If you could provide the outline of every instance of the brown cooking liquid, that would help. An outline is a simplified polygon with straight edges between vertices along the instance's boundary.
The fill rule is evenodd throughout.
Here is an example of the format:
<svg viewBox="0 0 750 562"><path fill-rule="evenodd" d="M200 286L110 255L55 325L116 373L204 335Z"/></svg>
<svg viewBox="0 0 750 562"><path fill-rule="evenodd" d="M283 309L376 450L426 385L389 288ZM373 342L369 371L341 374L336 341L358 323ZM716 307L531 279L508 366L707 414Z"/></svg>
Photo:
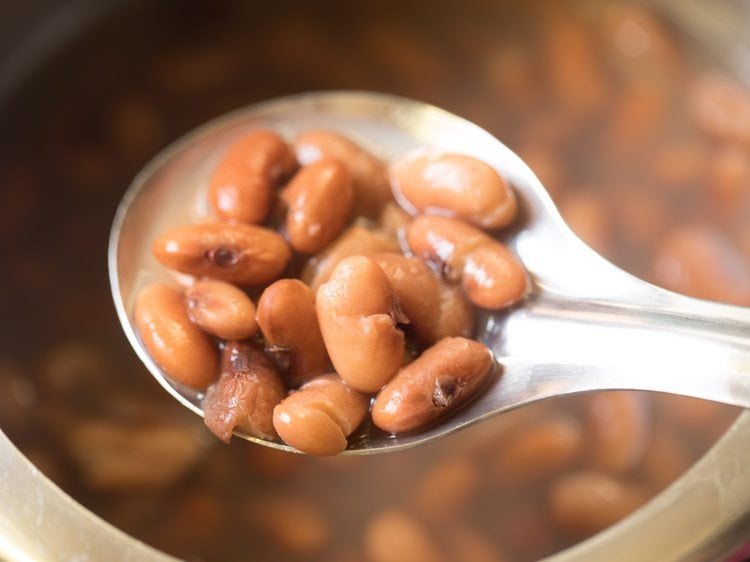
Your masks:
<svg viewBox="0 0 750 562"><path fill-rule="evenodd" d="M391 2L239 2L142 2L92 27L40 66L0 109L0 299L4 327L0 353L0 426L45 473L83 504L127 532L167 552L193 560L360 560L527 561L555 552L610 524L670 483L703 454L737 415L736 409L676 397L613 393L559 400L505 415L424 448L369 458L315 458L282 453L236 440L228 447L212 437L198 418L171 399L145 371L123 337L110 297L105 258L109 228L116 205L136 171L165 144L210 118L251 102L294 92L342 88L388 91L433 103L479 123L513 148L536 170L574 229L605 256L645 279L700 297L750 305L750 131L750 93L723 76L707 76L708 63L690 43L653 14L628 3L584 4L539 2L526 9L513 2L433 4Z"/></svg>

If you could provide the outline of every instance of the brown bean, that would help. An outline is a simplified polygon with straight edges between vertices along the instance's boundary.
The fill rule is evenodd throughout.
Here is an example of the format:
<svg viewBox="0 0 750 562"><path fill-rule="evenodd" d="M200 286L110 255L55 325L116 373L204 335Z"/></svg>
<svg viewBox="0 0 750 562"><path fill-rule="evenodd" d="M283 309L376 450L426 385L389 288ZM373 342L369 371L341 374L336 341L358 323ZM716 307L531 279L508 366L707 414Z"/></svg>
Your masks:
<svg viewBox="0 0 750 562"><path fill-rule="evenodd" d="M208 389L202 403L205 424L221 440L228 443L234 429L238 429L252 436L271 441L277 437L273 427L273 408L284 399L286 392L285 386L273 364L256 344L247 342L226 342L222 355L222 373L219 381Z"/></svg>
<svg viewBox="0 0 750 562"><path fill-rule="evenodd" d="M547 31L545 44L546 66L553 91L562 105L576 113L589 114L601 109L608 99L609 87L599 56L600 51L591 30L581 22L571 18L561 19Z"/></svg>
<svg viewBox="0 0 750 562"><path fill-rule="evenodd" d="M396 326L396 322L403 320L397 301L385 274L375 261L365 256L351 256L341 261L333 272L329 281L321 286L317 293L316 304L322 336L336 372L355 389L369 393L375 392L396 374L404 359L405 344L404 335Z"/></svg>
<svg viewBox="0 0 750 562"><path fill-rule="evenodd" d="M526 428L519 430L497 454L495 465L498 477L504 485L513 487L549 476L572 466L581 459L584 450L585 438L581 424L571 417L557 416L547 419L541 420Z"/></svg>
<svg viewBox="0 0 750 562"><path fill-rule="evenodd" d="M474 460L464 457L457 456L435 464L416 482L412 497L415 507L421 515L432 520L455 521L459 519L469 505L474 494L478 491L481 481L481 475L478 464Z"/></svg>
<svg viewBox="0 0 750 562"><path fill-rule="evenodd" d="M657 492L667 487L685 472L696 459L678 430L671 429L663 424L655 424L655 427L651 428L649 441L638 467L638 471L652 491Z"/></svg>
<svg viewBox="0 0 750 562"><path fill-rule="evenodd" d="M258 130L249 133L239 138L229 147L219 163L211 179L208 196L210 204L218 217L222 219L258 224L265 220L272 207L277 186L285 178L291 175L297 164L291 148L278 134L269 130Z"/></svg>
<svg viewBox="0 0 750 562"><path fill-rule="evenodd" d="M256 332L258 327L255 318L255 306L246 293L229 283L213 280L206 280L197 282L185 290L186 303L191 320L197 325L206 331L224 340L240 340L248 338Z"/></svg>
<svg viewBox="0 0 750 562"><path fill-rule="evenodd" d="M412 217L401 207L394 201L389 201L383 208L378 218L378 225L380 230L389 236L398 244L400 238L404 235L406 228Z"/></svg>
<svg viewBox="0 0 750 562"><path fill-rule="evenodd" d="M261 529L266 536L283 550L301 556L311 556L323 550L334 534L321 505L317 505L309 500L296 496L280 496L276 494L269 497L255 499L249 507L251 520L253 524Z"/></svg>
<svg viewBox="0 0 750 562"><path fill-rule="evenodd" d="M193 324L189 318L182 291L161 283L154 283L141 290L136 301L134 312L135 324L146 349L155 362L169 377L182 384L195 389L204 389L217 378L219 371L218 352L209 335Z"/></svg>
<svg viewBox="0 0 750 562"><path fill-rule="evenodd" d="M240 224L214 223L210 222L176 227L166 232L156 239L152 247L153 255L166 267L199 277L211 277L241 286L258 286L266 284L281 275L291 255L289 247L280 235L268 229L252 225Z"/></svg>
<svg viewBox="0 0 750 562"><path fill-rule="evenodd" d="M307 380L330 369L330 363L320 330L315 305L315 295L312 290L299 280L289 279L281 279L265 289L258 302L257 320L267 344L267 351L278 359L277 363L284 366L285 375L291 387L295 387Z"/></svg>
<svg viewBox="0 0 750 562"><path fill-rule="evenodd" d="M437 263L449 280L461 280L463 289L470 300L476 305L483 308L496 309L509 306L525 296L527 289L527 277L522 265L505 246L474 227L457 219L437 216L420 216L412 221L407 230L407 241L414 254Z"/></svg>
<svg viewBox="0 0 750 562"><path fill-rule="evenodd" d="M735 78L727 74L714 71L698 76L690 86L688 92L689 109L694 122L703 132L723 140L736 141L743 143L750 143L750 91Z"/></svg>
<svg viewBox="0 0 750 562"><path fill-rule="evenodd" d="M293 178L282 194L282 198L288 206L286 226L291 246L300 253L312 254L323 250L340 232L348 220L351 212L353 197L352 179L348 170L339 160L324 158L303 168Z"/></svg>
<svg viewBox="0 0 750 562"><path fill-rule="evenodd" d="M373 562L401 562L407 560L411 562L440 562L443 558L438 547L432 540L422 525L407 513L397 509L388 509L380 512L368 525L365 534L365 550L369 560Z"/></svg>
<svg viewBox="0 0 750 562"><path fill-rule="evenodd" d="M508 184L493 167L482 161L467 155L442 152L420 148L409 153L391 165L391 187L398 201L413 214L448 214L468 221L482 228L493 229L504 227L511 223L517 212L516 196Z"/></svg>
<svg viewBox="0 0 750 562"><path fill-rule="evenodd" d="M720 148L712 156L710 161L708 189L713 204L722 209L738 211L747 207L742 204L750 195L750 156L746 150L736 145L729 145Z"/></svg>
<svg viewBox="0 0 750 562"><path fill-rule="evenodd" d="M300 134L294 142L294 148L299 162L303 165L307 165L325 157L338 159L347 166L353 179L354 195L354 204L353 213L356 217L361 215L376 217L382 208L392 197L386 167L380 160L350 140L336 132L324 130L312 130Z"/></svg>
<svg viewBox="0 0 750 562"><path fill-rule="evenodd" d="M675 229L661 241L655 252L654 263L654 273L657 283L668 289L696 297L746 306L750 306L750 266L734 243L715 229L700 225L690 225Z"/></svg>
<svg viewBox="0 0 750 562"><path fill-rule="evenodd" d="M307 382L298 390L293 392L274 409L273 418L274 426L280 437L288 444L305 453L319 455L333 455L341 452L347 448L347 438L362 422L367 414L368 402L366 397L349 386L336 374L320 375Z"/></svg>
<svg viewBox="0 0 750 562"><path fill-rule="evenodd" d="M457 526L455 521L451 524L450 532L445 535L448 542L449 559L454 562L509 562L510 558L497 548L496 542L496 537L491 537L495 540L491 540L468 527Z"/></svg>
<svg viewBox="0 0 750 562"><path fill-rule="evenodd" d="M617 522L645 503L647 497L641 489L608 476L594 471L582 471L564 477L553 484L548 500L548 507L553 521L568 535L579 538L593 534Z"/></svg>
<svg viewBox="0 0 750 562"><path fill-rule="evenodd" d="M590 459L593 466L602 470L613 473L626 473L639 463L644 453L651 430L651 426L647 403L644 395L633 392L599 392L587 397L586 417L587 421L589 452Z"/></svg>
<svg viewBox="0 0 750 562"><path fill-rule="evenodd" d="M398 241L380 231L373 231L358 225L354 225L349 228L340 236L323 252L311 258L304 267L300 278L315 291L324 283L328 281L333 270L344 258L355 255L366 255L374 252L399 251Z"/></svg>
<svg viewBox="0 0 750 562"><path fill-rule="evenodd" d="M419 358L401 370L378 394L372 406L372 418L376 426L383 430L396 433L414 430L423 427L438 418L455 410L476 395L488 382L494 371L494 361L489 351L482 343L464 338L446 338L426 350Z"/></svg>
<svg viewBox="0 0 750 562"><path fill-rule="evenodd" d="M447 337L470 337L474 330L475 316L475 311L468 301L460 287L452 286L440 280L439 287L438 317L432 328L432 332L427 341L436 342Z"/></svg>
<svg viewBox="0 0 750 562"><path fill-rule="evenodd" d="M437 319L440 294L437 277L425 262L418 258L410 258L394 252L380 252L369 255L385 273L391 288L397 297L400 309L408 319L410 329L421 342L434 343L431 339Z"/></svg>

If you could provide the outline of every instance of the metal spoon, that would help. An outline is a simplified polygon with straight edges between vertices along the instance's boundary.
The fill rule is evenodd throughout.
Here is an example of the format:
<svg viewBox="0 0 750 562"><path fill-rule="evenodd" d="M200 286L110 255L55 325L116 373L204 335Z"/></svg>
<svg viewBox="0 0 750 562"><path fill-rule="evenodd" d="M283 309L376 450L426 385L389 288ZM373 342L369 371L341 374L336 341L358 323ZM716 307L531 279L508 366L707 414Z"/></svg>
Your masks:
<svg viewBox="0 0 750 562"><path fill-rule="evenodd" d="M513 227L499 236L518 255L529 272L533 287L527 299L511 310L480 316L477 337L492 349L503 371L498 381L473 403L434 426L416 433L393 436L369 429L351 439L348 454L368 454L397 450L423 444L500 413L549 398L599 390L629 389L673 393L750 408L750 309L692 299L657 288L617 268L586 246L565 225L539 180L520 158L485 130L463 119L425 103L387 95L361 92L326 92L293 96L251 106L208 123L163 151L136 177L116 212L109 245L110 282L119 319L133 348L158 382L184 405L201 416L200 394L170 381L145 351L131 323L133 299L143 284L167 275L150 254L151 242L165 227L195 221L205 210L185 204L198 199L223 148L243 130L268 126L290 136L309 128L334 128L389 158L421 144L472 155L495 166L512 183L522 203L521 215ZM293 450L287 446L236 433L243 438L277 448Z"/></svg>

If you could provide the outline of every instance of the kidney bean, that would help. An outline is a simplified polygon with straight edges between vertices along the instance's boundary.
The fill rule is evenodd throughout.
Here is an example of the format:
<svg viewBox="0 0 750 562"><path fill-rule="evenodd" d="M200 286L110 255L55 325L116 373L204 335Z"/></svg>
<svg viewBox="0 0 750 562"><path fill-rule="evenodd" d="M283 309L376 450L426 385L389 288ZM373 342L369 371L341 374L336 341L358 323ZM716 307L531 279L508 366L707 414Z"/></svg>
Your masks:
<svg viewBox="0 0 750 562"><path fill-rule="evenodd" d="M279 359L278 363L286 364L285 374L290 386L295 387L307 380L330 369L330 363L320 330L315 305L315 295L312 290L299 280L291 279L281 279L265 289L258 302L257 320L267 344L267 351Z"/></svg>
<svg viewBox="0 0 750 562"><path fill-rule="evenodd" d="M413 220L407 228L407 240L413 254L438 263L449 280L461 280L464 292L473 303L482 308L497 309L509 306L525 296L527 288L527 277L522 265L505 246L474 227L457 219L437 216L420 216Z"/></svg>
<svg viewBox="0 0 750 562"><path fill-rule="evenodd" d="M391 166L391 187L398 201L413 214L449 214L468 221L482 228L495 229L509 225L516 215L517 203L515 195L508 184L493 167L471 156L419 148L407 154Z"/></svg>
<svg viewBox="0 0 750 562"><path fill-rule="evenodd" d="M543 477L548 477L572 466L582 458L586 439L583 429L578 421L568 416L556 416L536 422L513 435L497 454L495 465L497 477L503 485L512 487L538 480Z"/></svg>
<svg viewBox="0 0 750 562"><path fill-rule="evenodd" d="M468 301L460 287L449 285L441 280L438 284L439 288L438 317L436 321L431 328L432 333L428 337L427 341L436 342L447 337L469 337L474 330L475 316L475 311Z"/></svg>
<svg viewBox="0 0 750 562"><path fill-rule="evenodd" d="M688 100L691 117L699 129L708 134L723 140L736 141L742 143L750 143L750 91L735 78L727 74L716 72L711 72L702 75L693 81L688 90Z"/></svg>
<svg viewBox="0 0 750 562"><path fill-rule="evenodd" d="M367 414L368 398L350 387L337 374L327 374L313 378L294 391L274 409L273 424L280 437L288 444L305 453L319 455L335 455L346 449L348 436L361 424Z"/></svg>
<svg viewBox="0 0 750 562"><path fill-rule="evenodd" d="M646 494L639 488L598 472L585 470L565 476L553 483L548 499L548 507L551 518L564 532L572 537L578 538L596 533L620 520L645 503L647 498Z"/></svg>
<svg viewBox="0 0 750 562"><path fill-rule="evenodd" d="M300 556L313 556L325 548L333 536L331 526L322 506L302 497L274 494L273 496L265 497L255 500L249 508L251 521L256 526L276 544L285 551Z"/></svg>
<svg viewBox="0 0 750 562"><path fill-rule="evenodd" d="M141 339L149 354L166 375L178 382L189 387L200 390L205 388L217 378L219 371L218 352L210 336L193 324L189 318L182 291L161 283L154 283L141 290L137 298L134 310L135 324Z"/></svg>
<svg viewBox="0 0 750 562"><path fill-rule="evenodd" d="M258 327L255 317L255 306L247 294L230 283L214 280L202 280L185 289L186 303L191 320L202 329L220 338L227 340L240 340L248 338L256 332Z"/></svg>
<svg viewBox="0 0 750 562"><path fill-rule="evenodd" d="M649 485L654 492L664 489L684 473L696 459L689 446L680 436L680 431L668 427L663 424L657 424L651 429L647 447L638 466L638 472Z"/></svg>
<svg viewBox="0 0 750 562"><path fill-rule="evenodd" d="M293 178L282 194L282 198L288 207L286 226L291 246L300 253L312 254L322 250L339 234L349 218L353 200L353 190L351 176L346 166L337 160L324 158L302 168Z"/></svg>
<svg viewBox="0 0 750 562"><path fill-rule="evenodd" d="M210 222L176 227L166 232L156 239L152 247L153 255L166 267L199 277L208 277L221 280L241 286L258 286L269 282L281 275L291 255L289 247L280 235L268 229L251 225Z"/></svg>
<svg viewBox="0 0 750 562"><path fill-rule="evenodd" d="M222 372L218 381L208 389L202 403L205 424L218 438L227 443L230 441L234 429L238 429L252 436L267 440L276 440L276 433L273 427L273 408L282 401L286 393L286 388L274 365L258 345L249 341L243 342L226 342L222 354Z"/></svg>
<svg viewBox="0 0 750 562"><path fill-rule="evenodd" d="M353 215L360 216L376 217L381 209L392 197L386 166L377 158L350 140L336 132L324 130L312 130L300 134L293 143L297 158L302 165L307 165L325 157L334 158L342 162L349 170L353 180L354 194Z"/></svg>
<svg viewBox="0 0 750 562"><path fill-rule="evenodd" d="M577 114L587 115L600 110L607 101L609 94L609 86L599 58L600 51L590 28L571 18L559 20L555 26L551 27L545 37L546 68L553 91L563 106Z"/></svg>
<svg viewBox="0 0 750 562"><path fill-rule="evenodd" d="M440 294L437 278L427 264L418 258L409 258L401 254L393 252L380 252L369 255L385 273L391 288L398 299L398 305L408 320L408 325L419 340L429 343L433 343L434 327L439 312L438 305Z"/></svg>
<svg viewBox="0 0 750 562"><path fill-rule="evenodd" d="M656 247L653 267L656 282L668 289L696 297L746 306L750 306L750 265L735 245L718 231L702 225L688 225L672 230Z"/></svg>
<svg viewBox="0 0 750 562"><path fill-rule="evenodd" d="M380 230L391 237L398 244L400 238L404 235L406 228L412 217L401 207L395 201L389 201L383 208L378 218L378 225Z"/></svg>
<svg viewBox="0 0 750 562"><path fill-rule="evenodd" d="M403 332L396 327L396 323L405 319L398 306L397 300L385 274L375 261L365 256L351 256L341 261L333 272L329 281L321 286L317 293L316 304L321 331L328 352L337 373L355 389L369 393L375 392L396 374L404 359L405 343Z"/></svg>
<svg viewBox="0 0 750 562"><path fill-rule="evenodd" d="M464 511L479 488L482 476L476 461L463 457L456 456L435 464L428 469L417 481L412 495L412 502L418 512L426 518L447 522L459 520Z"/></svg>
<svg viewBox="0 0 750 562"><path fill-rule="evenodd" d="M469 527L457 526L454 520L450 527L450 532L445 535L448 543L449 560L456 562L509 562L510 558L503 553L494 542Z"/></svg>
<svg viewBox="0 0 750 562"><path fill-rule="evenodd" d="M376 252L393 251L399 251L398 241L380 231L374 231L358 225L353 225L345 231L323 252L311 258L305 265L301 274L301 279L315 291L324 283L328 281L332 272L339 262L347 257L355 255L365 255Z"/></svg>
<svg viewBox="0 0 750 562"><path fill-rule="evenodd" d="M494 361L489 351L482 343L464 338L446 338L424 351L422 355L401 370L378 394L372 406L372 418L376 426L385 431L396 433L414 430L425 426L440 417L455 410L476 395L488 382L494 371Z"/></svg>
<svg viewBox="0 0 750 562"><path fill-rule="evenodd" d="M407 560L411 562L439 562L444 560L439 549L419 522L405 512L394 508L382 511L371 520L365 531L365 550L369 560L373 562L401 562Z"/></svg>
<svg viewBox="0 0 750 562"><path fill-rule="evenodd" d="M288 144L275 132L268 130L260 130L251 132L236 140L228 149L220 161L211 179L208 196L211 206L218 217L225 220L233 220L256 224L264 221L271 209L278 184L291 175L297 165L294 154Z"/></svg>
<svg viewBox="0 0 750 562"><path fill-rule="evenodd" d="M587 397L586 417L588 434L589 454L592 466L607 472L624 474L637 465L643 456L648 441L651 426L647 399L643 394L632 392L599 392Z"/></svg>

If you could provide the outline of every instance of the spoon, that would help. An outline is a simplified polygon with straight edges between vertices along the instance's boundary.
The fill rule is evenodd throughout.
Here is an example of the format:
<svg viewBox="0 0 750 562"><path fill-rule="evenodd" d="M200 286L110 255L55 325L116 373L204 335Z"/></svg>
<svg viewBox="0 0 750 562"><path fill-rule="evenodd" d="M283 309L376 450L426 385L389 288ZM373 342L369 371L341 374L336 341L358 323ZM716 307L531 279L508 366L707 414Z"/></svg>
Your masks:
<svg viewBox="0 0 750 562"><path fill-rule="evenodd" d="M269 126L288 137L312 128L336 129L388 160L420 145L472 155L496 167L515 189L521 205L520 217L498 237L516 253L530 274L531 290L526 300L508 311L480 313L476 337L492 350L501 368L501 378L472 403L433 426L417 432L392 436L370 427L351 437L346 454L369 454L397 450L423 444L509 410L550 398L600 390L642 390L672 393L750 408L750 309L689 298L655 287L617 268L589 248L566 226L540 181L518 156L486 131L461 118L428 104L389 95L361 92L322 92L288 97L257 104L219 118L190 133L155 157L134 180L118 208L112 228L108 254L111 286L118 315L132 347L157 381L182 404L201 416L201 394L170 380L152 360L135 332L132 321L134 298L145 284L170 277L149 252L152 240L167 227L197 221L208 212L203 207L186 205L185 201L202 201L213 167L230 142L245 130ZM236 431L236 435L267 446L292 451L284 444L262 440Z"/></svg>

